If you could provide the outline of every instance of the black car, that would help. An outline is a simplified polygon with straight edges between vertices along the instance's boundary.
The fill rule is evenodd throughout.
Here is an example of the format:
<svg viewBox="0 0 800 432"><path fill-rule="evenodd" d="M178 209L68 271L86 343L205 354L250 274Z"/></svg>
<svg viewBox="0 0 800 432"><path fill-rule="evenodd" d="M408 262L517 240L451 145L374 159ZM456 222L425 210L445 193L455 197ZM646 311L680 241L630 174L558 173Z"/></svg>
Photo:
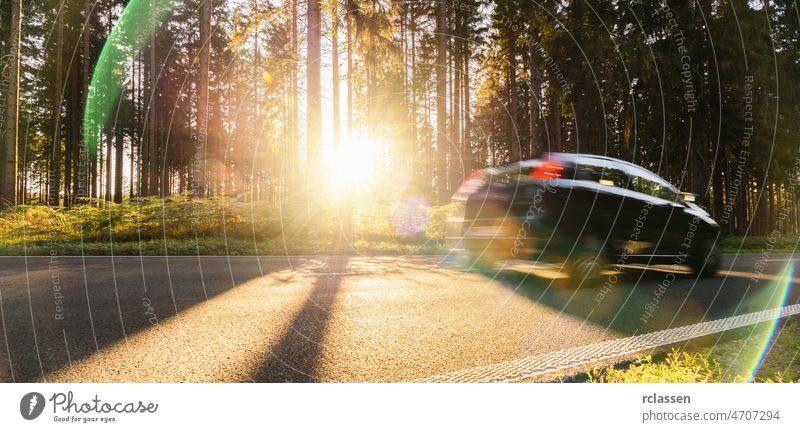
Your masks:
<svg viewBox="0 0 800 432"><path fill-rule="evenodd" d="M448 237L454 250L466 252L470 268L489 269L498 261L514 259L565 264L569 275L579 281L597 281L607 267L633 264L687 266L700 277L714 276L719 266L719 225L695 201L694 195L684 193L654 173L639 166L614 158L584 154L549 153L542 158L479 171L466 180L452 197L456 210L449 220Z"/></svg>

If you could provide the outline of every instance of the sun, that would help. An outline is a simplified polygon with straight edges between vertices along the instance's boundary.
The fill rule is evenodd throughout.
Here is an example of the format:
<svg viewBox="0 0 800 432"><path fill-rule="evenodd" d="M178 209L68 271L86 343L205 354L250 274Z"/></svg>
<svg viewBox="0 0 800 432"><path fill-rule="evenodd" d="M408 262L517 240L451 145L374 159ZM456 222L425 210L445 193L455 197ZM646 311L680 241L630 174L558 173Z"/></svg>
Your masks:
<svg viewBox="0 0 800 432"><path fill-rule="evenodd" d="M380 149L380 143L370 140L363 136L355 136L350 139L343 140L337 148L329 146L329 156L325 158L327 169L331 175L327 178L333 179L330 184L337 196L359 189L366 189L375 179Z"/></svg>

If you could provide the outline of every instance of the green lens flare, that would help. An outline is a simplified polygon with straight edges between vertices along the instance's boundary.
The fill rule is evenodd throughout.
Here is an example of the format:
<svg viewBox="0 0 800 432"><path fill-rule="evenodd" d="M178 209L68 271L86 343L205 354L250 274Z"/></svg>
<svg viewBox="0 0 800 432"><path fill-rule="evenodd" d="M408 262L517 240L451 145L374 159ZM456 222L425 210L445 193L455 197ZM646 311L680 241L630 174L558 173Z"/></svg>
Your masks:
<svg viewBox="0 0 800 432"><path fill-rule="evenodd" d="M99 137L104 129L112 127L110 120L116 102L122 91L128 69L148 40L173 8L174 0L132 0L126 6L104 45L94 70L88 92L83 122L85 140L88 151L92 156L96 155Z"/></svg>

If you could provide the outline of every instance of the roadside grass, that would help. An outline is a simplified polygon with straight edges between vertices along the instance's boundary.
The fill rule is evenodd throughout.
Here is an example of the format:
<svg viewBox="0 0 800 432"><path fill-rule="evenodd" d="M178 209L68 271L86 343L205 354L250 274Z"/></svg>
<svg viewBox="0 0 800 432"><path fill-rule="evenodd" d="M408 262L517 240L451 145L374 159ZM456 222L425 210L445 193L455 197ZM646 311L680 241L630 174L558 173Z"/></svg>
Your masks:
<svg viewBox="0 0 800 432"><path fill-rule="evenodd" d="M722 380L722 369L718 363L700 354L684 352L674 350L660 360L655 360L649 355L634 361L625 368L619 369L611 367L610 368L586 369L587 381L593 383L647 383L658 382L681 383L710 382L718 382Z"/></svg>
<svg viewBox="0 0 800 432"><path fill-rule="evenodd" d="M100 202L71 209L55 208L39 205L19 206L0 212L0 255L155 255L307 255L330 254L381 254L385 255L436 254L445 252L445 224L452 205L427 206L419 199L356 203L352 210L352 242L345 245L337 242L337 233L345 219L340 210L328 204L319 204L313 215L304 203L278 205L266 202L245 203L226 198L190 199L184 195L166 198L143 198L119 204ZM764 237L725 237L720 248L725 252L760 252L769 241ZM771 243L773 252L793 252L798 239L798 235L783 235Z"/></svg>
<svg viewBox="0 0 800 432"><path fill-rule="evenodd" d="M421 201L366 203L355 205L352 210L352 242L344 246L337 242L337 234L345 218L340 209L320 203L312 213L306 204L278 205L265 202L243 203L232 199L218 198L191 200L184 196L165 198L146 198L119 204L86 205L69 210L44 206L18 206L0 213L0 255L161 255L284 255L351 254L428 254L443 251L445 225L451 206L427 206Z"/></svg>
<svg viewBox="0 0 800 432"><path fill-rule="evenodd" d="M740 370L742 362L747 363L760 354L760 349L764 344L768 346L766 354L754 376L754 380L758 382L800 382L800 317L790 317L778 323L777 330L777 336L771 341L769 332L761 332L757 326L754 332L743 328L739 336L720 343L712 347L698 347L691 350L702 355L714 358L727 373L729 380L740 381L742 377L733 375L732 371ZM772 323L764 323L762 328L769 328Z"/></svg>
<svg viewBox="0 0 800 432"><path fill-rule="evenodd" d="M741 375L741 369L736 366L743 364L743 353L747 353L748 349L763 343L763 337L748 336L722 342L711 347L689 348L685 350L674 349L669 353L657 355L649 355L621 365L602 368L586 369L578 381L597 383L689 383L712 382L746 382L749 377ZM800 318L790 318L777 327L782 330L771 344L768 352L753 378L753 382L768 383L800 383Z"/></svg>
<svg viewBox="0 0 800 432"><path fill-rule="evenodd" d="M723 238L720 244L721 250L726 253L747 252L760 252L770 245L772 252L800 252L798 249L798 240L800 240L800 236L796 235L782 235L771 238L763 236L749 236L745 237L731 236Z"/></svg>

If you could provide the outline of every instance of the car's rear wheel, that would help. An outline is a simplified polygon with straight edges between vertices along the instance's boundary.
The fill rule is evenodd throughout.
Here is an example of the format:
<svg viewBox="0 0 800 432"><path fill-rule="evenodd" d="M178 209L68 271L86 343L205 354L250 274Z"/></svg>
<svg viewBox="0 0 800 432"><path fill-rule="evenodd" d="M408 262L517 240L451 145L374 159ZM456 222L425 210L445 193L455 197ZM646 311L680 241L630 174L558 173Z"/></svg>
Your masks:
<svg viewBox="0 0 800 432"><path fill-rule="evenodd" d="M603 277L603 273L609 266L608 260L599 245L597 241L587 241L573 252L567 262L567 267L571 284L576 288L580 286L590 286L595 285L601 281Z"/></svg>
<svg viewBox="0 0 800 432"><path fill-rule="evenodd" d="M716 241L712 239L705 239L696 244L695 249L688 262L691 269L694 274L700 277L706 278L715 276L720 266L720 256L719 247Z"/></svg>

